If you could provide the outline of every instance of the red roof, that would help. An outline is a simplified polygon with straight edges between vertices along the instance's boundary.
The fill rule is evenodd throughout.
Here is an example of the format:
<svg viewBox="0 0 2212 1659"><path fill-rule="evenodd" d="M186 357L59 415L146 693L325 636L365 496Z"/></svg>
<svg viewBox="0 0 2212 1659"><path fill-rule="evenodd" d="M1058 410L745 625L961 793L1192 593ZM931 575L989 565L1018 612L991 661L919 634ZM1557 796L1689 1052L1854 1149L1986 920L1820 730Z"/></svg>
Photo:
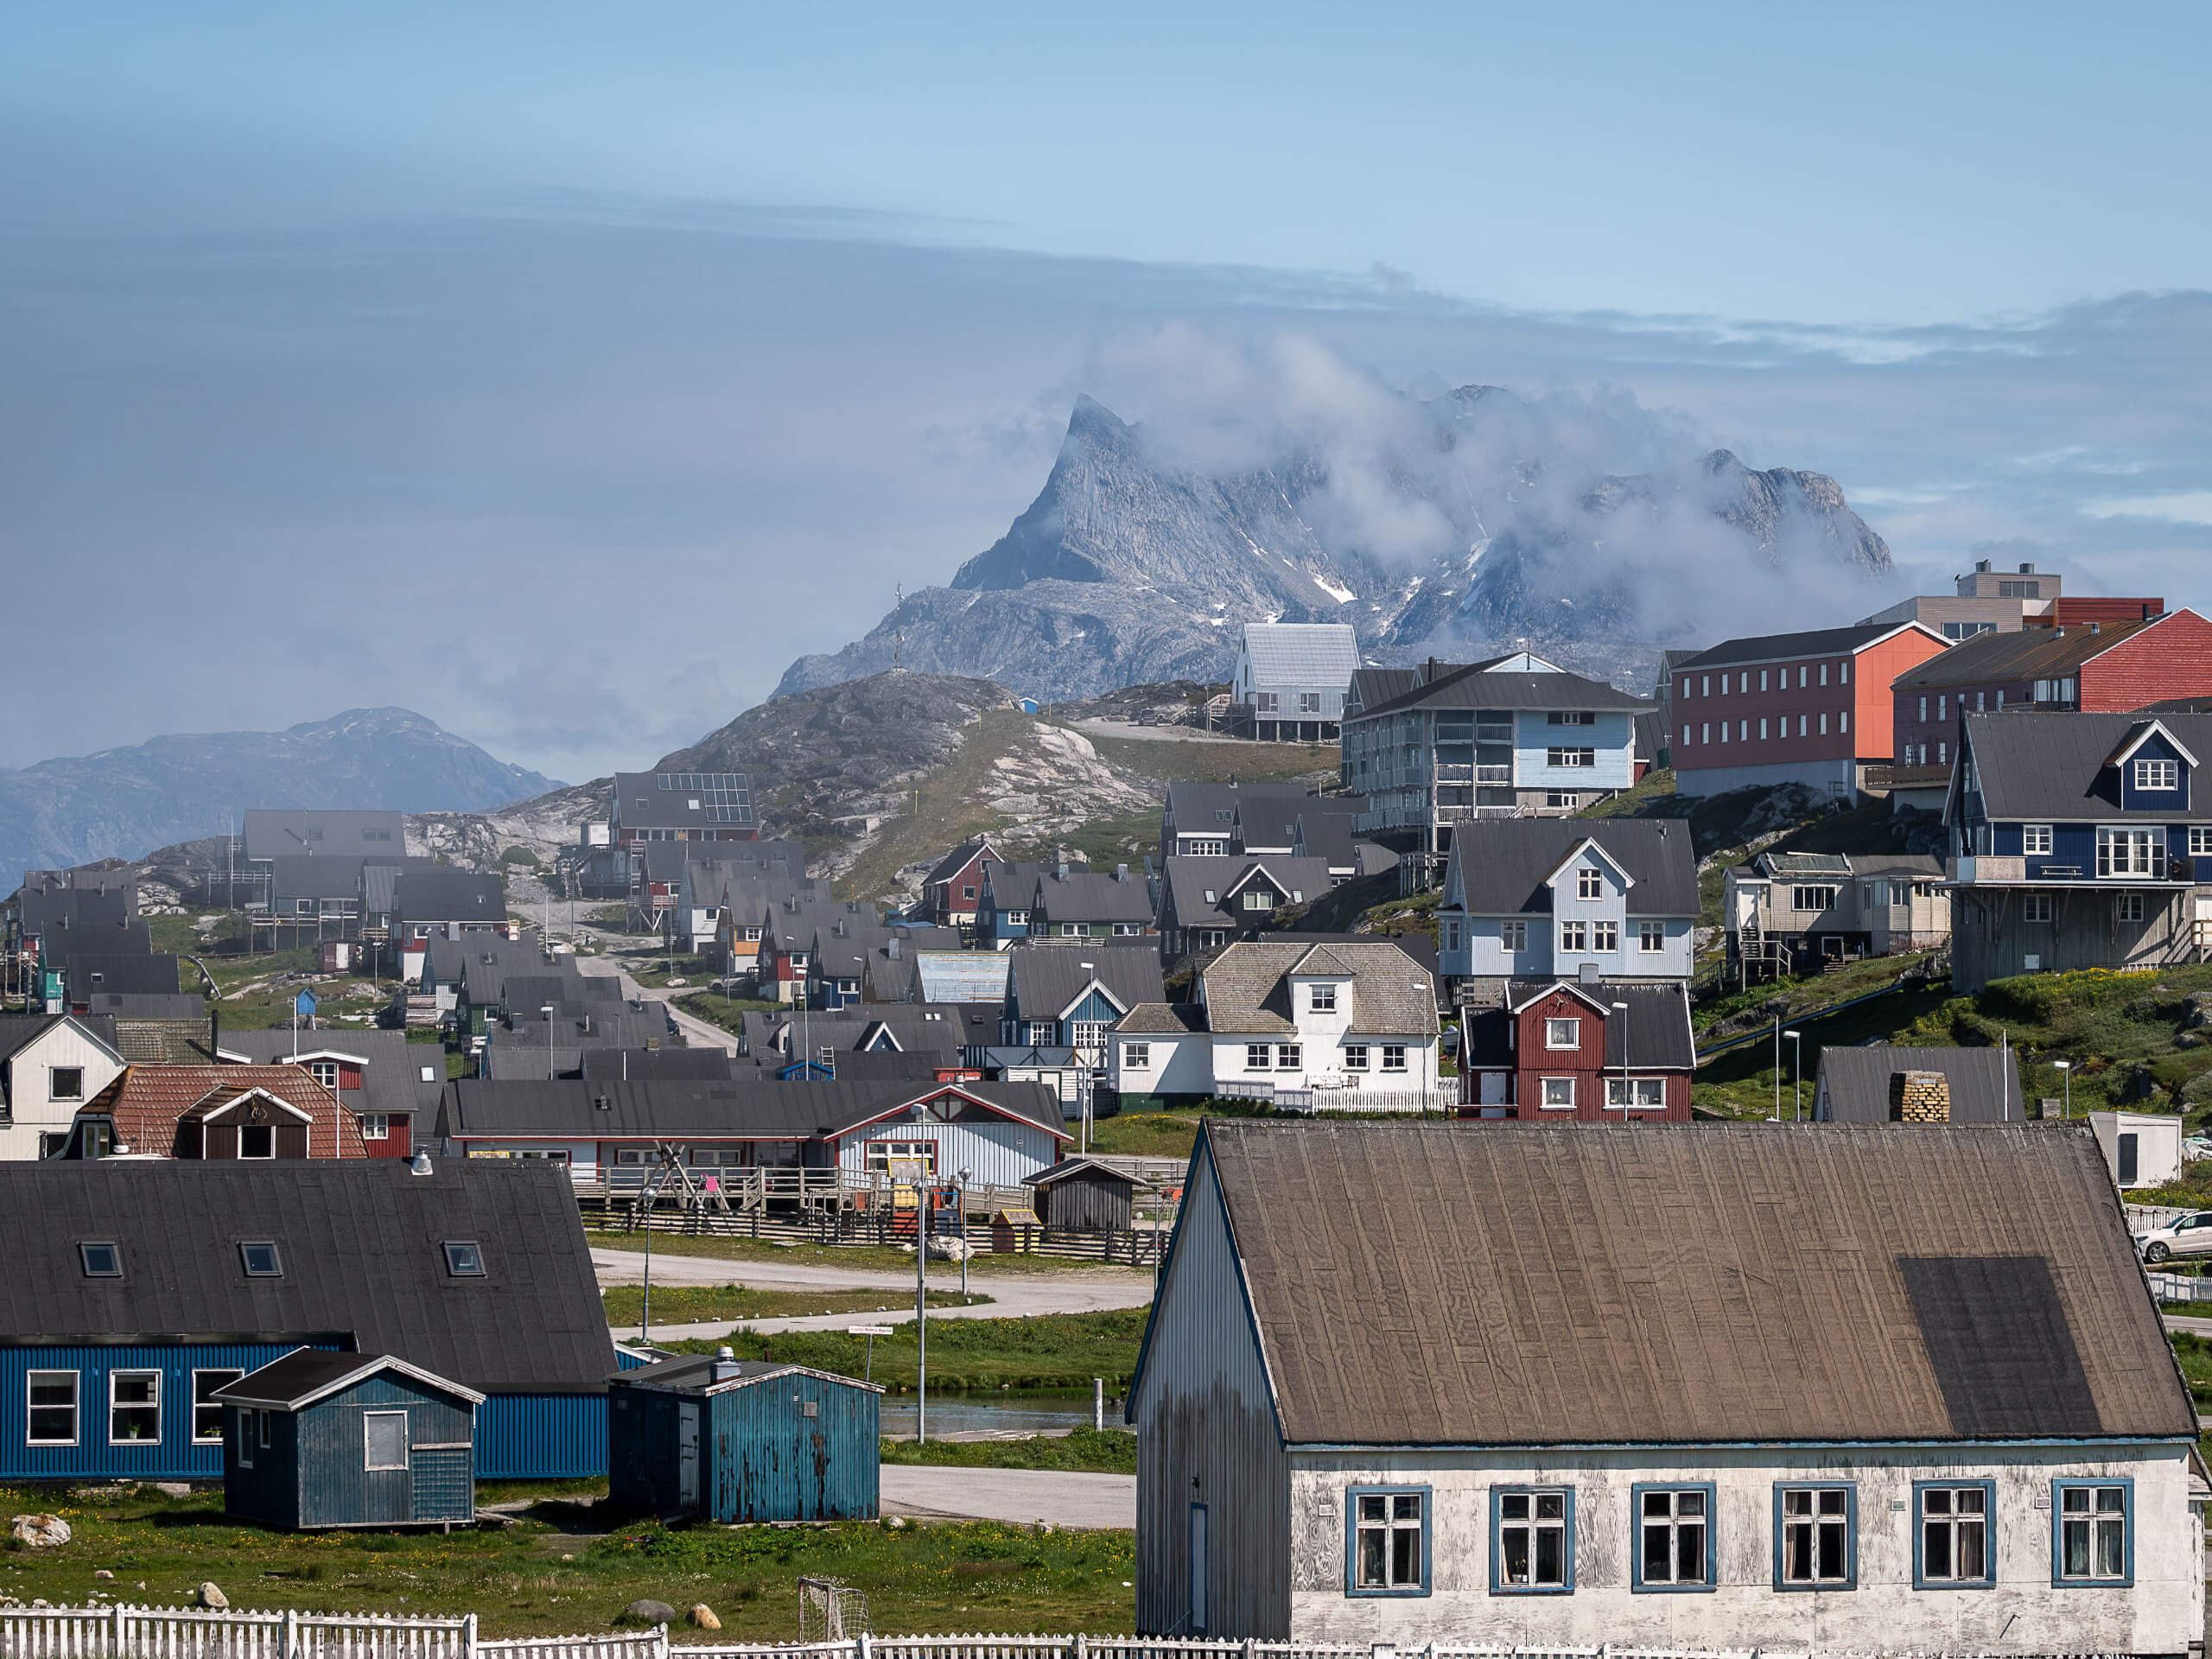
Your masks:
<svg viewBox="0 0 2212 1659"><path fill-rule="evenodd" d="M105 1110L111 1120L116 1141L135 1152L173 1155L179 1122L215 1112L257 1090L308 1116L309 1157L358 1159L367 1156L356 1116L302 1067L292 1065L183 1065L146 1064L130 1065L92 1103L92 1110Z"/></svg>

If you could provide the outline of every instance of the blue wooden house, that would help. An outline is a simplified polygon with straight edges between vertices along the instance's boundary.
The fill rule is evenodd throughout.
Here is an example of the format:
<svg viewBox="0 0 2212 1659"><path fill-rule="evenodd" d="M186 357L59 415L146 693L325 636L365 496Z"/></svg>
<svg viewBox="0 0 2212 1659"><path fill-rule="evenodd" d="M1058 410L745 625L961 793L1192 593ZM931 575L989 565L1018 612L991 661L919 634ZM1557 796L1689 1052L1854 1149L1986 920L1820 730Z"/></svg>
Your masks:
<svg viewBox="0 0 2212 1659"><path fill-rule="evenodd" d="M224 1473L224 1388L301 1348L392 1357L483 1395L474 1441L480 1478L585 1477L605 1470L606 1374L617 1363L567 1172L536 1160L438 1160L41 1161L0 1165L0 1480L215 1479Z"/></svg>
<svg viewBox="0 0 2212 1659"><path fill-rule="evenodd" d="M794 1364L735 1360L727 1346L713 1357L679 1357L610 1377L607 1459L611 1499L617 1506L657 1514L694 1514L727 1523L869 1519L879 1514L880 1386Z"/></svg>
<svg viewBox="0 0 2212 1659"><path fill-rule="evenodd" d="M388 1355L371 1357L302 1348L216 1391L223 1410L223 1454L226 1512L235 1517L291 1530L473 1522L475 1418L485 1395Z"/></svg>

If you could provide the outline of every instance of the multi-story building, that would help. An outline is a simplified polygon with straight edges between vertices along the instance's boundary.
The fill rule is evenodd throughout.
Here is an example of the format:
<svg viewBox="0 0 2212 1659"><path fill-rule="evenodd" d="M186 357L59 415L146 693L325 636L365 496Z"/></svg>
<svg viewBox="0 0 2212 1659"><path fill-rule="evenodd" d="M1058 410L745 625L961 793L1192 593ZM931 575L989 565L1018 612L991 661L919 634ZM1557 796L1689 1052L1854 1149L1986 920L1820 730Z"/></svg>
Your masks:
<svg viewBox="0 0 2212 1659"><path fill-rule="evenodd" d="M1862 767L1892 764L1891 684L1900 674L1947 648L1942 635L1923 624L1874 624L1727 640L1673 668L1669 698L1675 726L1672 753L1679 795L1705 796L1796 782L1851 799L1862 785Z"/></svg>
<svg viewBox="0 0 2212 1659"><path fill-rule="evenodd" d="M1980 560L1968 574L1955 578L1955 594L1920 596L1904 601L1864 620L1867 625L1918 623L1935 629L1950 641L1964 640L1988 632L2018 632L2024 628L2072 626L2095 621L2145 620L2158 615L2165 607L2159 598L2069 596L2062 593L2063 579L2056 572L2039 571L2033 563L2020 563L2013 572L1998 571L1990 560Z"/></svg>
<svg viewBox="0 0 2212 1659"><path fill-rule="evenodd" d="M758 827L750 796L747 773L619 772L614 775L609 835L614 847L632 847L654 841L750 841L757 837Z"/></svg>
<svg viewBox="0 0 2212 1659"><path fill-rule="evenodd" d="M1336 741L1347 686L1360 662L1354 629L1344 624L1246 624L1233 671L1229 715L1231 727L1262 741Z"/></svg>
<svg viewBox="0 0 2212 1659"><path fill-rule="evenodd" d="M1927 855L1766 853L1727 871L1724 879L1723 910L1728 976L1748 983L1800 971L1815 963L1939 947L1949 937L1950 904L1941 886L1944 873L1941 861Z"/></svg>
<svg viewBox="0 0 2212 1659"><path fill-rule="evenodd" d="M1571 673L1524 651L1468 666L1429 660L1418 668L1363 669L1354 675L1343 723L1341 779L1347 790L1369 796L1369 810L1354 820L1357 831L1393 837L1419 853L1447 852L1456 827L1486 818L1572 813L1635 783L1634 718L1655 707L1650 702Z"/></svg>
<svg viewBox="0 0 2212 1659"><path fill-rule="evenodd" d="M1687 981L1693 972L1694 936L1700 909L1695 859L1687 823L1660 819L1615 819L1590 821L1529 820L1482 824L1456 838L1437 915L1440 970L1450 980L1525 980L1592 976L1607 981Z"/></svg>

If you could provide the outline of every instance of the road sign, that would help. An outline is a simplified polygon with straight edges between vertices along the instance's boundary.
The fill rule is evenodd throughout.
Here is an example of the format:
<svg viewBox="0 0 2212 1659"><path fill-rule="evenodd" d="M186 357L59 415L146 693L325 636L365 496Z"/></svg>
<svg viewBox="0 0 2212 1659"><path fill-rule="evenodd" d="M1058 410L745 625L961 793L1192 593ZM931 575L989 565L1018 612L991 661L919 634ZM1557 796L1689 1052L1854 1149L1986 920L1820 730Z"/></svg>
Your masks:
<svg viewBox="0 0 2212 1659"><path fill-rule="evenodd" d="M893 1326L878 1324L878 1325L857 1325L848 1327L848 1334L872 1337L893 1335Z"/></svg>

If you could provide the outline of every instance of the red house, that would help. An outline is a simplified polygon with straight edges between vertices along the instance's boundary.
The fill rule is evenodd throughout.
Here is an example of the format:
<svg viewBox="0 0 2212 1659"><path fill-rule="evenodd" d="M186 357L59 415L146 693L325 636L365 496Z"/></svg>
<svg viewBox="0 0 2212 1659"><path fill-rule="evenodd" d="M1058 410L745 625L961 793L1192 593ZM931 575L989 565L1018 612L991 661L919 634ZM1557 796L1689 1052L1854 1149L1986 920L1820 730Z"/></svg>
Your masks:
<svg viewBox="0 0 2212 1659"><path fill-rule="evenodd" d="M1553 1122L1688 1122L1695 1054L1686 988L1680 984L1560 981L1506 981L1503 1002L1495 1007L1467 1010L1463 1016L1460 1071L1463 1116Z"/></svg>
<svg viewBox="0 0 2212 1659"><path fill-rule="evenodd" d="M983 880L983 867L988 863L1004 863L1004 858L985 836L955 847L925 879L922 909L937 925L971 929L976 920Z"/></svg>

